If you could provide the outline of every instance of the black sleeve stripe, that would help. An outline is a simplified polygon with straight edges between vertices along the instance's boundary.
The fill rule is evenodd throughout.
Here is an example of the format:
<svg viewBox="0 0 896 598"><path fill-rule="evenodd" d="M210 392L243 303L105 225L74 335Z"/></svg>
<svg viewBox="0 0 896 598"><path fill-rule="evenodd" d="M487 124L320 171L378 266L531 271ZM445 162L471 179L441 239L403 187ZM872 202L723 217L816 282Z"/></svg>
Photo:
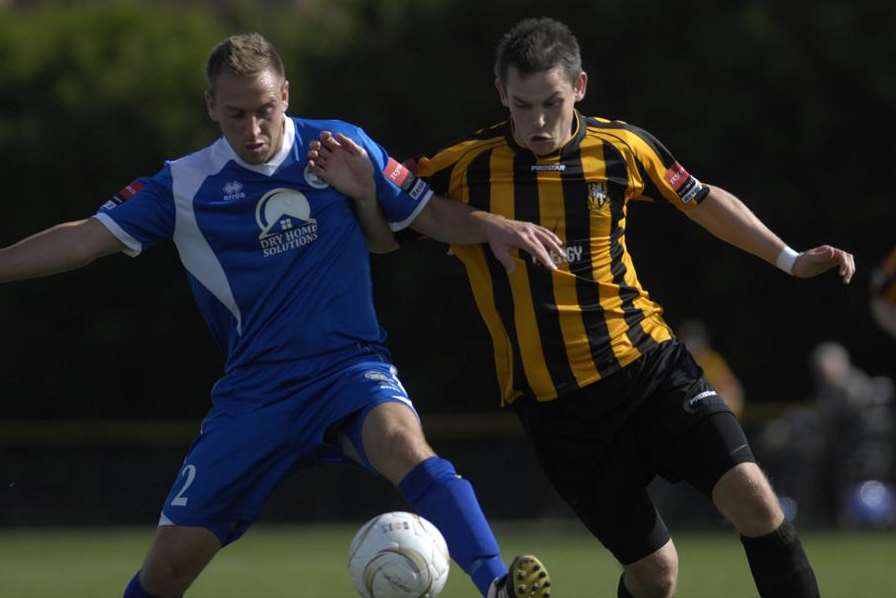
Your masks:
<svg viewBox="0 0 896 598"><path fill-rule="evenodd" d="M588 125L600 129L621 129L629 132L635 135L647 144L660 158L665 168L669 168L673 166L675 160L671 153L657 138L645 130L633 125L619 121L604 122L588 116Z"/></svg>
<svg viewBox="0 0 896 598"><path fill-rule="evenodd" d="M435 193L442 196L446 196L448 194L451 174L456 163L452 163L429 176L424 178L430 185Z"/></svg>
<svg viewBox="0 0 896 598"><path fill-rule="evenodd" d="M639 175L644 182L644 189L642 193L642 198L669 203L669 201L663 194L645 170L641 162L636 160Z"/></svg>

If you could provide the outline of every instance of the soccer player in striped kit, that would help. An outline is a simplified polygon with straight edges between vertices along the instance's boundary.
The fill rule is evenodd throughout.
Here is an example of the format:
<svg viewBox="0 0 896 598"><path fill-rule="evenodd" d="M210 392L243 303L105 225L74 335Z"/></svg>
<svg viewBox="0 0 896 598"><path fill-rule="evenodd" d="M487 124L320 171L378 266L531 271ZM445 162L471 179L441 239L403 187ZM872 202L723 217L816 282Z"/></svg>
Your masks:
<svg viewBox="0 0 896 598"><path fill-rule="evenodd" d="M628 201L641 200L670 204L716 236L802 279L833 270L848 284L856 268L851 253L825 245L797 253L767 228L742 202L722 188L699 182L650 133L626 123L581 115L574 106L585 97L587 82L576 38L564 24L547 18L523 20L501 38L494 71L499 98L510 114L509 120L481 131L419 162L417 173L439 193L476 209L545 226L561 236L564 246L551 269L522 253L515 256L516 267L504 269L483 245L454 246L451 252L464 263L479 311L491 335L503 404L514 407L552 484L590 530L624 566L616 591L620 597L667 598L676 592L678 556L666 526L646 491L654 476L689 482L710 500L738 531L759 593L764 598L807 598L819 595L815 576L794 528L784 517L776 496L756 461L739 423L661 316L662 309L641 287L625 242ZM339 188L352 189L357 151L327 136L310 150L318 173ZM431 217L435 211L418 216L415 226Z"/></svg>

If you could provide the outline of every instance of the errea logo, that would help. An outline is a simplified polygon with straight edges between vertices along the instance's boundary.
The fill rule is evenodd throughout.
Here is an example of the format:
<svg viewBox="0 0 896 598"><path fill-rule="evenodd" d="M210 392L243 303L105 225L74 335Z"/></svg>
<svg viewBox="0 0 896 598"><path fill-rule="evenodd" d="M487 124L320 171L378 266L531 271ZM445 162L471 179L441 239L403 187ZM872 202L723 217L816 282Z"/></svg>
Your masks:
<svg viewBox="0 0 896 598"><path fill-rule="evenodd" d="M244 199L246 195L243 191L243 185L237 181L230 181L225 184L222 190L224 195L223 197L224 201L235 201L240 199Z"/></svg>

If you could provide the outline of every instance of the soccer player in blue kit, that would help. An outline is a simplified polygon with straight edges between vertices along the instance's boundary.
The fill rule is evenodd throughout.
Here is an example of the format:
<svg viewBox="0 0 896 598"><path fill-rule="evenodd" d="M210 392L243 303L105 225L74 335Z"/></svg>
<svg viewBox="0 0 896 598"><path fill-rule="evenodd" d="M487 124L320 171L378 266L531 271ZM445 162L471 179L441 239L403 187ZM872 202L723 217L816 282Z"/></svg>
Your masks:
<svg viewBox="0 0 896 598"><path fill-rule="evenodd" d="M205 149L165 164L156 175L135 180L88 219L60 224L0 250L0 282L38 277L81 267L102 256L122 252L134 257L161 240L174 240L199 309L226 356L225 372L211 392L213 403L163 505L159 524L145 561L124 592L125 598L173 598L182 595L220 548L241 536L256 518L266 498L287 472L306 461L353 460L393 482L416 512L433 522L444 534L452 557L488 598L549 597L548 573L534 556L517 557L508 571L470 483L458 476L450 462L437 456L426 442L415 410L393 367L373 308L368 252L392 249L392 232L419 219L422 233L453 243L488 242L499 258L508 261L510 247L526 250L549 267L559 239L544 228L471 210L434 197L430 189L355 126L339 121L315 121L285 116L290 92L281 60L273 46L257 33L230 37L213 48L207 66L206 108L224 135ZM307 146L325 130L353 139L368 153L377 168L373 201L351 200L312 173L306 158Z"/></svg>

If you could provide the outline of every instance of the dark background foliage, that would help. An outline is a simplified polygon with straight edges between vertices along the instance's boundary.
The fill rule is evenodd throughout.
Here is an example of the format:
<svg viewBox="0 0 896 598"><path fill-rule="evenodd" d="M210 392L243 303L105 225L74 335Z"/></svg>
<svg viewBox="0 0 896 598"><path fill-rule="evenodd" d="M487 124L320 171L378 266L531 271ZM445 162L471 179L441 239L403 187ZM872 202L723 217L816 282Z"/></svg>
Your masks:
<svg viewBox="0 0 896 598"><path fill-rule="evenodd" d="M545 3L460 0L318 1L284 3L32 3L0 10L0 159L4 167L0 246L59 222L86 217L127 182L213 140L217 133L206 117L202 100L204 62L209 48L226 34L258 29L276 43L288 66L294 115L355 121L399 158L428 153L471 131L505 118L493 88L492 59L497 38L521 17L548 15L568 22L580 39L590 80L584 113L629 121L656 134L694 175L737 194L774 230L796 249L828 242L854 251L859 270L852 286L842 286L831 276L800 282L711 237L677 213L657 206L635 206L630 213L629 243L643 284L665 307L672 326L689 317L701 317L746 388L748 404L802 401L812 392L806 357L816 343L830 338L844 343L858 364L874 374L894 373L893 342L871 322L867 307L869 270L893 243L894 210L888 181L894 162L892 114L896 99L891 32L896 30L896 14L888 2L779 3L767 0L733 3L620 1ZM159 247L134 262L123 256L108 258L78 272L2 286L1 299L3 418L177 418L202 416L223 361L195 310L173 247ZM460 265L438 245L425 240L373 259L377 305L403 379L424 413L492 410L497 400L489 340L475 312Z"/></svg>

